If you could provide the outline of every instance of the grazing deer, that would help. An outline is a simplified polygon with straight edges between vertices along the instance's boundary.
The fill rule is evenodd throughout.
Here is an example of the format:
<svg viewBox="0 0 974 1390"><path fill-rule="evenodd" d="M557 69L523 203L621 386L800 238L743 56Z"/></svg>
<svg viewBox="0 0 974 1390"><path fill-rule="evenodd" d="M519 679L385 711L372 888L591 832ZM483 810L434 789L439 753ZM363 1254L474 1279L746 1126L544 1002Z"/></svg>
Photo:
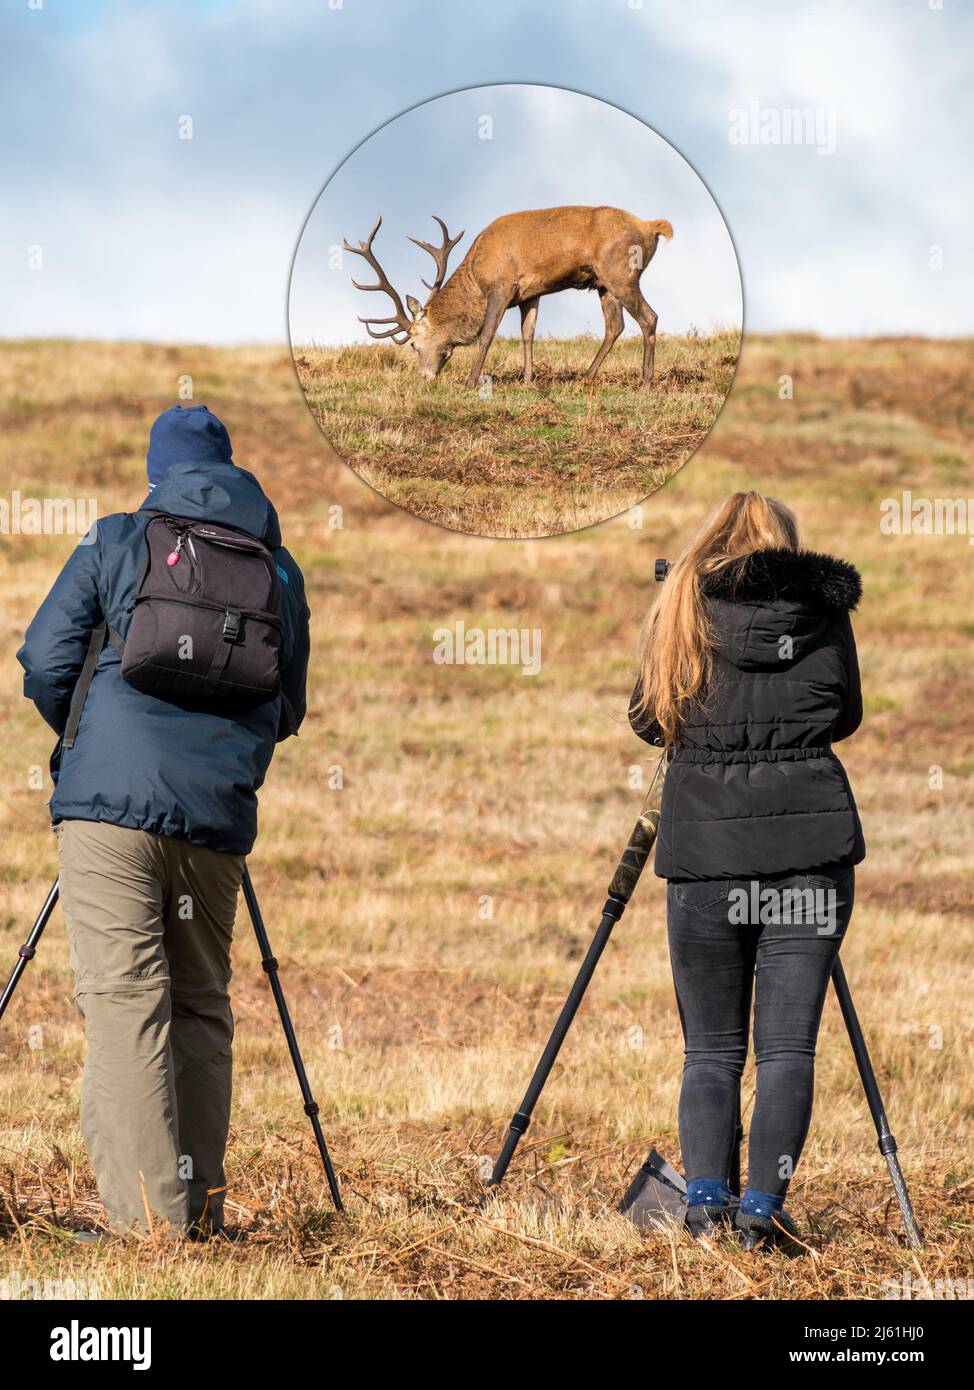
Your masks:
<svg viewBox="0 0 974 1390"><path fill-rule="evenodd" d="M657 315L640 292L640 276L654 255L660 237L672 238L672 225L666 220L645 221L614 207L568 206L514 213L496 219L476 238L459 267L446 279L447 259L464 232L451 239L444 221L434 214L444 237L440 246L409 238L434 258L436 275L425 305L407 294L406 307L387 278L371 247L383 220L380 213L367 240L354 247L344 240L344 249L364 258L378 276L378 284L352 284L360 290L385 292L396 311L388 318L360 318L371 337L410 345L416 352L422 377L435 380L457 345L478 344L466 385L477 386L487 353L507 308L520 307L525 385L533 379L533 342L540 297L566 289L597 289L605 322L604 338L584 378L591 382L623 328L623 309L634 317L643 335L642 387L649 387L653 381Z"/></svg>

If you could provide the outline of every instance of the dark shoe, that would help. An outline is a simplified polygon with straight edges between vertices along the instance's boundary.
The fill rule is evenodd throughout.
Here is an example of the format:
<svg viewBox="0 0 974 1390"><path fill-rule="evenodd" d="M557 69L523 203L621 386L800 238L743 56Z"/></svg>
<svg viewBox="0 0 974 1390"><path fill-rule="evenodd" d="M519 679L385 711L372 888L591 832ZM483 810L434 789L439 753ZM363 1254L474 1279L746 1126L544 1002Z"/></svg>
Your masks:
<svg viewBox="0 0 974 1390"><path fill-rule="evenodd" d="M219 1241L224 1241L233 1244L242 1244L247 1243L250 1237L248 1232L241 1228L226 1226L222 1226L213 1233L213 1238Z"/></svg>
<svg viewBox="0 0 974 1390"><path fill-rule="evenodd" d="M721 1230L733 1226L738 1206L736 1201L732 1203L719 1205L695 1205L687 1208L685 1219L686 1227L695 1240L711 1238Z"/></svg>
<svg viewBox="0 0 974 1390"><path fill-rule="evenodd" d="M204 1226L194 1225L187 1230L187 1238L192 1242L224 1241L234 1244L245 1243L248 1239L248 1233L240 1228L225 1226L214 1228Z"/></svg>
<svg viewBox="0 0 974 1390"><path fill-rule="evenodd" d="M742 1248L747 1251L776 1249L793 1258L807 1254L807 1248L798 1236L795 1226L789 1215L783 1210L772 1216L764 1216L745 1212L739 1208L734 1219L734 1225L739 1237Z"/></svg>

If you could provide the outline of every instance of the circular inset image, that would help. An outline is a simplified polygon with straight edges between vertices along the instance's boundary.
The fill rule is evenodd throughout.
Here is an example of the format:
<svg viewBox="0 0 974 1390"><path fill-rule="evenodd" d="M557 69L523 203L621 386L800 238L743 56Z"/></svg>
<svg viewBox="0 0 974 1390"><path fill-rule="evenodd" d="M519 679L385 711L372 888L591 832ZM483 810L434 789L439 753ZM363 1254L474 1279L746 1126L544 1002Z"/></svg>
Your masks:
<svg viewBox="0 0 974 1390"><path fill-rule="evenodd" d="M606 102L567 89L506 83L467 89L429 100L390 121L357 146L327 182L306 221L294 258L289 291L289 329L296 371L312 412L330 444L362 478L389 500L424 519L477 536L534 537L560 534L610 518L651 494L688 461L707 435L731 386L740 348L743 312L740 272L730 233L709 190L685 158L650 127Z"/></svg>

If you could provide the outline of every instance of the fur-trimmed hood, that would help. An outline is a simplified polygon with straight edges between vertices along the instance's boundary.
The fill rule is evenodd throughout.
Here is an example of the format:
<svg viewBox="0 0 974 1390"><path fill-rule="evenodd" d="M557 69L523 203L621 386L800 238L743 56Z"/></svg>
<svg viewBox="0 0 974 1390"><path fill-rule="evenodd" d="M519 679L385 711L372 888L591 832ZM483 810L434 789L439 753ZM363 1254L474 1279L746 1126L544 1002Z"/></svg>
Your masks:
<svg viewBox="0 0 974 1390"><path fill-rule="evenodd" d="M850 563L823 553L782 549L755 551L705 579L704 591L708 596L738 603L761 604L784 600L836 611L854 611L863 595L860 574Z"/></svg>
<svg viewBox="0 0 974 1390"><path fill-rule="evenodd" d="M828 625L857 607L862 589L860 577L853 565L822 553L779 549L753 552L704 581L715 650L735 667L745 670L781 670L783 664L798 658L821 639Z"/></svg>

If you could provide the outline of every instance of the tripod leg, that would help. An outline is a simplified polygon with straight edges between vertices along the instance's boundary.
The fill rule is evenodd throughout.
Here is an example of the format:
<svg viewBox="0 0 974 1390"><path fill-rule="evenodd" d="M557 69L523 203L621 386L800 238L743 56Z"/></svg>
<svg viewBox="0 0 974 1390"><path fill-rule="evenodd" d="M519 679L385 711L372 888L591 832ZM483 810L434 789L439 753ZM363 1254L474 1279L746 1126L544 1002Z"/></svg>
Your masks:
<svg viewBox="0 0 974 1390"><path fill-rule="evenodd" d="M272 954L267 934L248 868L244 866L242 888L261 954L263 969L267 973L304 1103L304 1110L309 1117L334 1205L339 1213L344 1210L337 1181L318 1116L319 1108L310 1088L278 973L278 961Z"/></svg>
<svg viewBox="0 0 974 1390"><path fill-rule="evenodd" d="M36 919L26 942L19 948L17 961L0 998L0 1020L2 1018L29 960L33 958L40 938L59 899L59 876L54 881L45 901Z"/></svg>
<svg viewBox="0 0 974 1390"><path fill-rule="evenodd" d="M622 916L654 846L659 824L659 811L653 808L653 797L665 761L662 755L645 799L644 806L610 884L600 923L519 1108L511 1120L507 1137L486 1186L491 1189L502 1181L522 1135L527 1131L534 1109L615 924Z"/></svg>
<svg viewBox="0 0 974 1390"><path fill-rule="evenodd" d="M543 1089L613 928L625 909L625 904L613 898L608 898L599 927L588 950L519 1108L512 1117L507 1138L486 1186L493 1187L502 1181L522 1135L526 1132L535 1106Z"/></svg>
<svg viewBox="0 0 974 1390"><path fill-rule="evenodd" d="M837 958L831 975L841 1011L849 1036L860 1077L878 1137L880 1151L886 1160L892 1184L900 1209L909 1244L913 1248L921 1248L922 1233L916 1221L905 1180L898 1160L896 1140L890 1129L879 1087L847 982L841 960Z"/></svg>

